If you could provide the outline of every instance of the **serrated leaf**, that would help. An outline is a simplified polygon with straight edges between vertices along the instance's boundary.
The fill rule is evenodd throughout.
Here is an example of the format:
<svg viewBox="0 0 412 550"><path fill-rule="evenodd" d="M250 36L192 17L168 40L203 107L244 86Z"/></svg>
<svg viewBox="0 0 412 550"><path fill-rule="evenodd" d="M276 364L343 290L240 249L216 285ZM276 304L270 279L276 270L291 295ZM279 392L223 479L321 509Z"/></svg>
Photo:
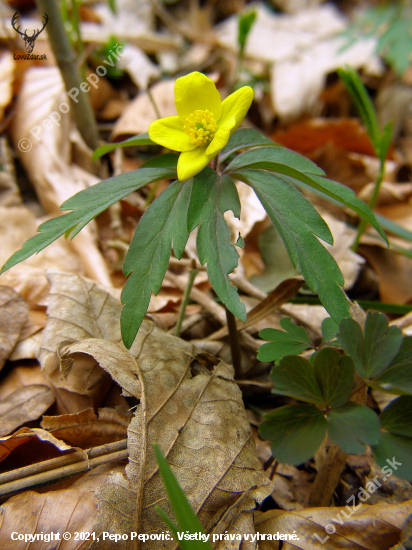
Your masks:
<svg viewBox="0 0 412 550"><path fill-rule="evenodd" d="M208 167L194 178L192 198L189 205L188 226L191 229L200 223L197 235L197 248L199 259L203 266L206 262L209 279L217 295L231 312L242 321L246 321L246 310L239 298L237 290L230 282L228 276L237 266L239 255L234 245L230 243L230 230L224 218L224 213L231 209L236 217L240 215L240 203L236 187L232 179L227 176L221 177Z"/></svg>
<svg viewBox="0 0 412 550"><path fill-rule="evenodd" d="M358 374L366 378L373 378L379 375L386 369L397 354L401 346L403 337L400 329L394 326L388 327L388 322L386 316L377 312L367 312L364 335L359 325L351 319L344 319L340 325L338 336L339 341L346 352L353 359Z"/></svg>
<svg viewBox="0 0 412 550"><path fill-rule="evenodd" d="M390 393L412 394L412 337L404 337L400 350L386 370L378 377L375 380L381 389Z"/></svg>
<svg viewBox="0 0 412 550"><path fill-rule="evenodd" d="M412 439L388 433L383 432L379 444L372 447L373 455L376 461L381 468L386 477L384 480L393 473L395 476L407 479L412 481Z"/></svg>
<svg viewBox="0 0 412 550"><path fill-rule="evenodd" d="M321 411L312 405L289 405L280 408L271 413L266 416L267 420L263 421L259 427L259 433L262 438L272 441L271 447L274 457L281 462L297 465L302 463L309 459L315 454L325 435L327 427L327 423Z"/></svg>
<svg viewBox="0 0 412 550"><path fill-rule="evenodd" d="M126 276L130 276L122 292L122 302L124 306L121 317L122 336L125 345L128 349L132 344L149 305L151 293L157 294L160 288L167 269L172 245L177 259L182 256L189 234L187 227L187 214L192 188L192 180L181 182L176 180L163 191L151 204L142 217L136 229L125 260L123 269Z"/></svg>
<svg viewBox="0 0 412 550"><path fill-rule="evenodd" d="M109 143L99 147L95 150L92 156L92 160L95 161L104 155L118 148L135 146L158 145L150 139L148 133L139 134L121 142L113 143Z"/></svg>
<svg viewBox="0 0 412 550"><path fill-rule="evenodd" d="M381 427L385 430L394 434L407 437L412 437L412 425L411 421L412 417L412 396L403 396L395 399L388 404L380 415Z"/></svg>
<svg viewBox="0 0 412 550"><path fill-rule="evenodd" d="M326 175L324 171L314 163L305 157L287 148L260 147L240 154L229 164L225 171L228 173L247 168L250 169L264 169L273 171L283 173L284 167L290 167L301 172L323 176Z"/></svg>
<svg viewBox="0 0 412 550"><path fill-rule="evenodd" d="M327 347L318 351L314 356L313 362L314 372L323 397L324 402L331 407L340 407L348 401L354 386L354 367L352 359L346 356L341 356L338 351Z"/></svg>
<svg viewBox="0 0 412 550"><path fill-rule="evenodd" d="M282 358L279 364L272 368L270 377L274 388L271 393L285 395L309 403L324 405L324 401L312 364L304 358L297 356L287 356Z"/></svg>
<svg viewBox="0 0 412 550"><path fill-rule="evenodd" d="M233 133L225 147L221 151L219 157L220 162L222 162L228 158L232 154L239 150L255 147L268 146L272 147L283 148L281 145L276 143L271 139L265 136L260 132L258 130L250 128L242 128Z"/></svg>
<svg viewBox="0 0 412 550"><path fill-rule="evenodd" d="M203 527L193 510L185 494L173 473L171 468L157 445L158 444L154 444L155 455L159 467L159 471L169 499L178 523L180 532L188 532L192 534L199 533L204 534ZM178 543L183 550L211 550L210 543L199 540L183 540ZM157 510L173 530L177 541L177 532L176 528L168 516L161 510Z"/></svg>
<svg viewBox="0 0 412 550"><path fill-rule="evenodd" d="M118 201L147 184L157 180L176 177L177 155L163 155L161 160L154 159L137 170L116 176L103 181L78 193L62 204L61 209L73 211L47 221L39 226L38 234L26 241L21 249L11 256L2 268L2 272L42 250L63 235L72 234L72 239L88 223L99 214Z"/></svg>
<svg viewBox="0 0 412 550"><path fill-rule="evenodd" d="M317 293L324 306L334 320L338 323L344 318L349 316L349 303L344 294L342 288L344 282L342 274L333 258L314 235L326 240L329 230L324 222L310 204L296 188L284 179L267 172L252 170L245 170L237 174L240 179L252 187L283 240L289 255L295 267L299 267L307 283L313 292Z"/></svg>
<svg viewBox="0 0 412 550"><path fill-rule="evenodd" d="M259 348L257 357L259 361L267 362L268 361L274 361L286 355L293 355L298 354L312 346L311 341L306 331L303 327L293 324L289 318L285 318L280 321L283 331L276 329L263 329L259 334L260 338L271 341L272 343L264 344Z"/></svg>
<svg viewBox="0 0 412 550"><path fill-rule="evenodd" d="M327 415L328 431L330 438L343 450L348 453L363 454L366 445L375 445L379 443L380 439L380 431L379 420L376 414L369 407L351 402L348 402L345 406L331 410Z"/></svg>

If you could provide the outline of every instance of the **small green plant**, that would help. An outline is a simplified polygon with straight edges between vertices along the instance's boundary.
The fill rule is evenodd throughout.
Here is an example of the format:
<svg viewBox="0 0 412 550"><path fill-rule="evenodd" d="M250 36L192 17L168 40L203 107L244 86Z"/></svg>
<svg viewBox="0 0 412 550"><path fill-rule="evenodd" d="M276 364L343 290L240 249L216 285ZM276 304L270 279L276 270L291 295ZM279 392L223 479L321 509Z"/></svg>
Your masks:
<svg viewBox="0 0 412 550"><path fill-rule="evenodd" d="M320 193L325 197L350 208L374 227L386 241L386 236L370 209L347 187L326 178L324 172L310 160L277 144L254 129L238 129L253 99L253 90L246 85L222 101L214 83L203 74L195 72L176 80L175 101L178 115L152 122L148 134L137 136L123 143L100 148L96 157L117 146L157 144L179 152L179 156L169 153L152 158L137 170L110 178L73 196L60 207L68 213L43 223L38 229L39 233L30 239L3 265L2 272L43 249L62 235L75 237L83 227L111 205L147 184L163 179L175 179L149 206L138 224L124 263L124 274L129 277L122 293L123 310L121 317L122 338L127 348L131 346L147 310L152 292L158 294L167 269L172 246L175 255L179 260L183 255L190 232L197 228L197 249L200 262L207 265L209 279L218 297L230 312L242 320L246 320L246 310L228 276L237 266L239 256L235 246L242 246L242 238L232 245L224 214L229 209L239 218L241 207L235 181L240 180L253 189L284 242L291 260L304 276L309 287L319 298L336 323L350 316L349 303L342 289L343 277L335 261L318 239L332 244L333 239L327 224L296 186L301 184Z"/></svg>
<svg viewBox="0 0 412 550"><path fill-rule="evenodd" d="M192 508L183 490L180 486L169 465L158 446L155 443L154 448L156 457L159 467L159 471L174 513L178 523L177 527L166 513L160 507L156 506L156 510L171 530L176 540L182 550L211 550L211 546L207 538L204 533L204 529ZM195 537L200 535L204 540L191 540L191 536Z"/></svg>
<svg viewBox="0 0 412 550"><path fill-rule="evenodd" d="M409 0L402 0L389 2L379 4L360 13L349 27L345 34L350 44L359 39L360 36L369 37L377 37L378 39L376 51L393 69L398 76L402 75L410 65L411 61L412 47L412 7Z"/></svg>
<svg viewBox="0 0 412 550"><path fill-rule="evenodd" d="M258 358L264 361L272 360L277 361L271 372L271 380L274 386L273 393L288 396L304 403L283 406L266 415L259 428L260 436L270 441L274 456L284 463L299 464L313 457L327 434L344 452L362 454L365 450L365 445L370 445L377 463L383 467L388 457L395 456L400 465L395 475L412 479L412 337L403 337L401 330L394 326L388 326L388 321L382 313L367 313L364 329L351 318L343 319L338 326L328 317L322 324L323 341L308 360L297 355L284 355L288 353L299 353L313 346L304 328L293 325L289 318L282 321L283 330L269 329L261 330L260 337L272 341L260 347ZM363 393L366 401L366 391L369 387L400 396L391 402L378 417L375 411L360 402L359 396Z"/></svg>

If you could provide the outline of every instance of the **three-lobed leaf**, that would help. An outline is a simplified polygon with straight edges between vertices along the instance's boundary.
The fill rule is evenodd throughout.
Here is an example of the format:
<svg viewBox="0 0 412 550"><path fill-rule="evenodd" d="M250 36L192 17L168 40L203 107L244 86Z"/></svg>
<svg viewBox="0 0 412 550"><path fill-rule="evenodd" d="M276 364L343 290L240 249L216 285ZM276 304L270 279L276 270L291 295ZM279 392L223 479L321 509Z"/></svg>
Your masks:
<svg viewBox="0 0 412 550"><path fill-rule="evenodd" d="M301 464L312 457L315 454L325 435L327 427L327 423L322 412L313 405L288 405L278 408L273 412L266 415L266 420L261 423L259 427L259 434L263 438L271 441L271 446L273 454L279 461L295 465Z"/></svg>
<svg viewBox="0 0 412 550"><path fill-rule="evenodd" d="M314 371L324 402L331 407L340 407L347 402L352 392L354 385L354 367L352 359L347 356L341 356L338 351L332 348L326 347L315 353L313 360L313 365Z"/></svg>
<svg viewBox="0 0 412 550"><path fill-rule="evenodd" d="M312 346L311 341L306 331L303 327L293 324L290 318L285 318L280 321L283 331L276 329L263 329L259 334L260 338L271 341L270 343L264 344L259 348L257 358L261 361L265 362L270 361L275 361L286 355L293 355L298 354Z"/></svg>
<svg viewBox="0 0 412 550"><path fill-rule="evenodd" d="M412 337L404 337L399 351L386 370L374 380L380 389L395 394L408 394L412 395Z"/></svg>
<svg viewBox="0 0 412 550"><path fill-rule="evenodd" d="M354 320L349 318L342 321L339 328L338 339L347 354L353 359L357 371L362 377L369 378L373 378L384 372L399 351L402 343L402 331L397 327L393 326L389 327L386 316L380 313L374 312L368 312L366 319L364 333L361 328Z"/></svg>
<svg viewBox="0 0 412 550"><path fill-rule="evenodd" d="M309 403L323 405L324 399L321 390L317 381L313 367L310 362L303 358L298 356L286 356L281 359L280 363L271 370L271 380L274 387L273 393L285 395Z"/></svg>

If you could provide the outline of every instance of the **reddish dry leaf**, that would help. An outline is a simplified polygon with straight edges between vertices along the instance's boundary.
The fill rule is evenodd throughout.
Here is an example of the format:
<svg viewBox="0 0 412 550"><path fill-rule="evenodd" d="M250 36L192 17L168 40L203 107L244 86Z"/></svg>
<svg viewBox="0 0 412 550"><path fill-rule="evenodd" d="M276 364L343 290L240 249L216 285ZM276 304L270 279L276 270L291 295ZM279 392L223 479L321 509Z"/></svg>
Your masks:
<svg viewBox="0 0 412 550"><path fill-rule="evenodd" d="M21 457L25 464L20 464L17 460L13 460L13 468L17 468L21 466L33 463L59 455L59 451L64 451L71 450L72 447L61 441L45 430L38 428L22 428L15 433L9 436L0 439L0 462L5 460L12 453L17 452ZM54 447L54 452L50 453L50 446ZM31 451L28 454L26 445L30 447Z"/></svg>
<svg viewBox="0 0 412 550"><path fill-rule="evenodd" d="M122 439L127 438L127 428L130 422L131 414L127 415L119 413L113 409L104 408L98 410L98 415L91 409L87 409L76 414L72 414L57 416L44 416L41 425L45 429L49 431L56 437L65 441L74 446L84 448L88 448L101 445Z"/></svg>
<svg viewBox="0 0 412 550"><path fill-rule="evenodd" d="M55 399L54 392L47 385L29 385L15 391L0 402L0 436L4 436L10 433L16 428L26 423L37 419L54 403Z"/></svg>
<svg viewBox="0 0 412 550"><path fill-rule="evenodd" d="M105 464L94 469L83 476L72 484L68 488L40 493L29 491L22 493L9 499L0 509L3 520L0 530L0 547L6 550L43 550L47 549L70 550L77 550L84 549L88 543L87 541L75 540L75 532L92 532L97 510L95 491L105 480L110 473L114 471L121 473L125 467L115 464ZM41 540L33 542L15 541L11 540L11 532L24 534L59 533L61 541L47 543ZM62 536L66 531L71 534L71 540L64 540Z"/></svg>
<svg viewBox="0 0 412 550"><path fill-rule="evenodd" d="M28 319L28 306L23 297L16 293L13 289L6 286L0 286L0 370L2 369L6 361L17 342L24 326Z"/></svg>
<svg viewBox="0 0 412 550"><path fill-rule="evenodd" d="M355 512L352 505L338 508L309 508L301 511L287 512L280 510L272 510L256 516L255 527L259 533L270 534L279 533L291 535L295 532L299 540L283 542L282 550L318 550L322 549L335 550L387 550L399 540L400 530L405 519L412 510L412 500L396 505L380 504L372 506L360 503L355 506ZM278 541L259 541L259 550L275 550L279 548Z"/></svg>

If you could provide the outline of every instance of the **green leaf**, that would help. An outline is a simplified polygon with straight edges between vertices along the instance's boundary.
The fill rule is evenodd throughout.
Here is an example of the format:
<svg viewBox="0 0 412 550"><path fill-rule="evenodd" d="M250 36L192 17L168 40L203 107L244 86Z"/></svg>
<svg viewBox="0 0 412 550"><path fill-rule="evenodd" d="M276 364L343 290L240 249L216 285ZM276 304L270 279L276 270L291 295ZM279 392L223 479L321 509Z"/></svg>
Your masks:
<svg viewBox="0 0 412 550"><path fill-rule="evenodd" d="M238 218L240 214L240 203L236 187L232 179L227 176L218 176L214 171L207 167L194 178L193 191L189 207L188 220L188 226L190 230L200 223L197 235L197 248L199 259L203 266L206 262L209 279L218 297L235 316L244 321L246 320L246 310L239 298L237 290L230 282L228 276L237 266L239 255L234 245L230 243L230 231L224 218L224 213L230 209Z"/></svg>
<svg viewBox="0 0 412 550"><path fill-rule="evenodd" d="M404 337L400 350L386 370L379 376L375 380L381 389L390 393L412 394L412 337Z"/></svg>
<svg viewBox="0 0 412 550"><path fill-rule="evenodd" d="M412 481L412 439L384 432L378 445L372 447L373 454L376 461L381 468L386 477L383 479L386 480L392 474Z"/></svg>
<svg viewBox="0 0 412 550"><path fill-rule="evenodd" d="M240 170L245 168L252 169L264 169L276 172L285 173L294 177L294 173L285 172L285 167L289 167L297 171L324 176L325 172L310 160L299 154L286 148L260 147L240 154L229 164L225 171L228 173Z"/></svg>
<svg viewBox="0 0 412 550"><path fill-rule="evenodd" d="M289 255L295 267L299 267L307 283L313 292L317 293L323 304L333 319L338 323L345 317L349 317L349 303L341 287L344 283L343 277L334 259L314 235L330 242L330 232L327 226L304 196L289 182L271 173L253 170L246 170L236 174L240 179L252 187L283 240Z"/></svg>
<svg viewBox="0 0 412 550"><path fill-rule="evenodd" d="M314 372L323 397L323 401L331 407L340 407L348 401L354 386L354 367L352 359L346 356L341 356L338 351L331 348L326 347L315 353L313 360Z"/></svg>
<svg viewBox="0 0 412 550"><path fill-rule="evenodd" d="M156 443L154 447L157 462L159 466L159 471L164 485L168 495L169 500L178 523L180 532L187 532L191 534L199 533L204 534L204 530L202 525L193 510L185 494L174 475L172 470ZM178 545L184 550L211 550L211 545L207 542L196 540L181 540ZM157 509L163 518L173 530L176 540L178 540L176 527L171 520L161 509Z"/></svg>
<svg viewBox="0 0 412 550"><path fill-rule="evenodd" d="M94 218L110 206L148 183L163 179L176 177L177 155L163 155L151 161L135 171L122 174L103 181L78 193L61 205L61 210L73 210L71 212L50 220L40 225L38 229L39 233L25 242L21 250L12 255L2 268L2 272L42 250L63 235L67 236L72 233L72 238L79 233L82 228Z"/></svg>
<svg viewBox="0 0 412 550"><path fill-rule="evenodd" d="M331 410L327 416L328 428L328 432L332 440L343 450L348 453L363 454L366 444L371 445L375 445L379 443L380 439L380 429L378 416L369 407L362 405L348 402L345 406Z"/></svg>
<svg viewBox="0 0 412 550"><path fill-rule="evenodd" d="M412 396L403 396L395 399L388 404L380 415L381 426L383 429L396 435L408 437L412 437Z"/></svg>
<svg viewBox="0 0 412 550"><path fill-rule="evenodd" d="M379 157L381 137L377 118L375 110L371 100L357 72L350 67L345 67L345 69L338 69L337 72L351 95L354 102L358 110L364 124L377 156Z"/></svg>
<svg viewBox="0 0 412 550"><path fill-rule="evenodd" d="M382 162L385 161L391 142L393 131L393 122L389 121L385 126L382 133L380 145L380 158Z"/></svg>
<svg viewBox="0 0 412 550"><path fill-rule="evenodd" d="M357 373L366 378L372 378L378 376L387 368L398 352L402 343L402 333L400 329L394 326L388 327L388 322L386 316L380 313L374 312L368 312L365 324L365 331L363 335L361 327L356 322L351 319L345 319L341 322L338 335L338 339L345 351L353 359Z"/></svg>
<svg viewBox="0 0 412 550"><path fill-rule="evenodd" d="M262 438L273 441L271 446L274 457L281 462L297 465L302 463L309 459L315 454L325 435L327 427L327 423L321 411L312 405L289 405L277 409L266 416L267 420L263 421L259 427L259 433Z"/></svg>
<svg viewBox="0 0 412 550"><path fill-rule="evenodd" d="M219 158L220 162L222 162L235 152L242 149L246 149L254 147L266 146L281 148L283 147L264 135L256 129L247 128L242 128L233 133L225 147L220 151Z"/></svg>
<svg viewBox="0 0 412 550"><path fill-rule="evenodd" d="M238 43L242 55L246 45L247 38L254 23L258 13L254 10L252 10L239 15L238 22Z"/></svg>
<svg viewBox="0 0 412 550"><path fill-rule="evenodd" d="M328 317L322 321L321 327L322 335L322 339L323 343L327 343L334 339L339 329L338 325L335 322L332 318Z"/></svg>
<svg viewBox="0 0 412 550"><path fill-rule="evenodd" d="M152 291L156 295L160 289L169 261L172 242L176 257L180 259L184 251L189 234L187 227L187 212L192 190L192 180L185 182L176 180L163 191L150 205L142 217L136 229L124 262L124 275L130 276L122 292L122 302L124 306L121 316L122 339L126 347L130 348L134 340L148 307Z"/></svg>
<svg viewBox="0 0 412 550"><path fill-rule="evenodd" d="M271 369L271 381L274 387L272 393L284 395L306 402L315 404L324 405L325 402L311 363L305 359L296 355L292 356L289 355L282 358L279 364Z"/></svg>
<svg viewBox="0 0 412 550"><path fill-rule="evenodd" d="M99 158L115 149L125 147L135 146L158 145L149 138L148 133L138 135L134 136L124 141L115 143L109 143L99 147L94 151L92 158L95 162Z"/></svg>
<svg viewBox="0 0 412 550"><path fill-rule="evenodd" d="M280 321L283 331L276 329L263 329L259 334L260 338L271 341L273 343L264 344L259 348L257 357L259 361L267 362L268 361L274 361L286 355L293 355L298 354L312 346L311 341L305 329L292 323L290 318L285 318Z"/></svg>

